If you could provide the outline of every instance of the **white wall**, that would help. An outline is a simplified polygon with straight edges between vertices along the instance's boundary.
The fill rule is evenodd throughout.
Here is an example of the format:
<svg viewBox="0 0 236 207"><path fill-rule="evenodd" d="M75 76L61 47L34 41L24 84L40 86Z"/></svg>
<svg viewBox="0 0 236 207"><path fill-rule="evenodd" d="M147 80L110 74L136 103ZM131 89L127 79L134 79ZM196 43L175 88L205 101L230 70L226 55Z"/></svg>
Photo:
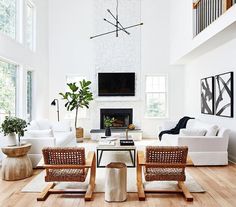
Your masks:
<svg viewBox="0 0 236 207"><path fill-rule="evenodd" d="M234 111L234 118L227 118L209 115L204 115L200 113L201 109L200 96L200 79L205 77L212 76L226 72L234 71L234 79L236 74L236 61L235 57L236 51L236 39L233 40L198 58L192 61L190 64L186 65L186 74L185 78L186 82L186 99L185 105L186 113L192 116L197 117L208 122L216 123L232 130L230 137L229 146L229 153L230 159L236 161L236 132L235 128L236 124L236 116L235 118L236 113ZM236 97L236 89L234 91L234 97ZM234 110L236 107L236 102L234 102ZM235 83L233 88L235 89Z"/></svg>
<svg viewBox="0 0 236 207"><path fill-rule="evenodd" d="M145 76L149 75L168 74L169 84L169 118L175 119L183 115L184 107L183 108L184 90L184 71L182 67L173 67L169 66L169 1L146 0L141 2L141 19L144 24L141 29L141 45L140 67L134 71L138 74L137 83L140 89L135 99L129 99L126 102L124 98L120 99L104 101L95 99L92 103L88 115L87 119L81 120L80 125L84 127L88 136L90 129L99 127L99 118L98 116L100 108L111 107L134 107L134 124L143 129L145 137L156 137L158 128L163 120L157 119L147 119L144 117L145 103ZM90 0L85 1L79 0L70 0L70 2L61 0L51 0L49 3L49 40L50 44L49 49L49 68L49 101L59 97L58 92L65 91L66 75L73 74L85 77L93 82L93 91L96 97L96 56L94 48L94 41L88 38L96 32L94 28L94 19L99 19L103 21L104 16L94 12L94 1ZM56 121L56 108L50 107L50 118ZM66 112L60 100L60 106L61 118L65 117ZM109 37L104 37L95 41L109 41ZM140 28L136 30L132 30L132 33L139 32ZM114 61L114 59L110 60L108 56L106 61ZM122 71L119 67L116 71ZM106 3L110 2L106 0L103 1ZM129 12L132 14L132 7ZM121 52L121 56L126 55ZM114 72L114 67L110 69ZM104 10L108 8L104 7ZM123 70L127 71L127 68Z"/></svg>
<svg viewBox="0 0 236 207"><path fill-rule="evenodd" d="M19 43L5 35L0 34L0 58L3 60L8 60L17 64L20 65L24 74L29 69L34 71L34 99L33 118L48 117L48 4L47 0L34 0L36 8L36 48L35 53L31 51L22 44ZM24 116L26 112L26 98L21 100L22 101L19 115L25 118ZM23 80L23 88L25 89L21 97L26 97L26 80Z"/></svg>

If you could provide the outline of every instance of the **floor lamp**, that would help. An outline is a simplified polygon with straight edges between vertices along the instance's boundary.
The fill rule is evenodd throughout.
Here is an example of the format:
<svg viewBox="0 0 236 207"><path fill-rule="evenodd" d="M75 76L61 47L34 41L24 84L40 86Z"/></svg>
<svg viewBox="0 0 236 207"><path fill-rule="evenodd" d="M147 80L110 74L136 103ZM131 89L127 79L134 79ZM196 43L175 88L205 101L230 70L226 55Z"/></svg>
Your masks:
<svg viewBox="0 0 236 207"><path fill-rule="evenodd" d="M52 106L56 106L57 104L57 113L58 123L59 121L59 100L58 99L54 99L51 103Z"/></svg>

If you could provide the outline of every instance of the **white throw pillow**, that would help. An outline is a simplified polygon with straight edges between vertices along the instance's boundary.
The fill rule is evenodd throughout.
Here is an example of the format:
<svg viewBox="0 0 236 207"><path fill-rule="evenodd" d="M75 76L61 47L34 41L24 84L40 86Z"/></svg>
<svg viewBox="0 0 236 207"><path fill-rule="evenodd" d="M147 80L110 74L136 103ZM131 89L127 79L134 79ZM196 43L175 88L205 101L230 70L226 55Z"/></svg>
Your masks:
<svg viewBox="0 0 236 207"><path fill-rule="evenodd" d="M180 132L180 134L178 135L183 136L205 136L205 135L207 132L207 130L203 129L181 129Z"/></svg>
<svg viewBox="0 0 236 207"><path fill-rule="evenodd" d="M36 121L34 120L33 119L27 127L27 130L39 130L39 127Z"/></svg>
<svg viewBox="0 0 236 207"><path fill-rule="evenodd" d="M56 122L52 124L52 127L53 131L60 132L67 132L71 131L70 121L59 121L61 122Z"/></svg>
<svg viewBox="0 0 236 207"><path fill-rule="evenodd" d="M42 120L37 120L37 124L38 124L40 130L46 130L51 128L51 124L50 124L49 120L45 119L40 119Z"/></svg>
<svg viewBox="0 0 236 207"><path fill-rule="evenodd" d="M53 137L53 133L51 129L46 129L48 130L30 130L26 131L26 136L30 138L46 137Z"/></svg>
<svg viewBox="0 0 236 207"><path fill-rule="evenodd" d="M212 125L214 126L209 127L207 130L206 136L216 136L219 129L220 128L216 125Z"/></svg>

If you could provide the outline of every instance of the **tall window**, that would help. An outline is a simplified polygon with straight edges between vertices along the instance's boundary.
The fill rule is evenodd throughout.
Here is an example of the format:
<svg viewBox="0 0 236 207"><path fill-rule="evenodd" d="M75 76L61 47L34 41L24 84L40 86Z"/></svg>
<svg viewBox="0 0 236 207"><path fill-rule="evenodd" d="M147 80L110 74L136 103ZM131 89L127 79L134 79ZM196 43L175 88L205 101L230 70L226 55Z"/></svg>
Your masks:
<svg viewBox="0 0 236 207"><path fill-rule="evenodd" d="M25 37L25 43L28 48L32 50L34 49L34 14L35 10L34 6L30 1L26 1L26 20Z"/></svg>
<svg viewBox="0 0 236 207"><path fill-rule="evenodd" d="M14 39L16 38L16 0L0 0L0 31L5 34L9 36Z"/></svg>
<svg viewBox="0 0 236 207"><path fill-rule="evenodd" d="M16 114L16 106L17 80L17 65L1 61L0 62L0 122L2 122L5 118L5 116L10 115L15 116Z"/></svg>
<svg viewBox="0 0 236 207"><path fill-rule="evenodd" d="M31 71L27 71L27 120L29 123L32 119L32 110L33 94L33 72Z"/></svg>
<svg viewBox="0 0 236 207"><path fill-rule="evenodd" d="M165 76L147 76L146 79L146 117L155 118L163 118L167 117L167 77Z"/></svg>

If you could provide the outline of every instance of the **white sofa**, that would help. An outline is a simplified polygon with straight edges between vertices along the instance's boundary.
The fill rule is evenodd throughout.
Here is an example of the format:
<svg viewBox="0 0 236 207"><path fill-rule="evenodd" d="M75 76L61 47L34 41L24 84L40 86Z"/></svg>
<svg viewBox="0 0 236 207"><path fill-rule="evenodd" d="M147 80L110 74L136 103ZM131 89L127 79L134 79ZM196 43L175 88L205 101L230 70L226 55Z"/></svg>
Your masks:
<svg viewBox="0 0 236 207"><path fill-rule="evenodd" d="M197 119L192 119L188 121L185 131L198 131L205 130L207 134L204 136L196 136L185 135L181 133L176 135L168 134L164 134L162 137L161 145L182 146L188 146L189 150L189 154L195 166L208 165L228 165L228 146L229 136L230 130L223 128L218 128L214 136L208 134L212 134L212 128L216 128L216 125L209 124ZM163 124L162 130L168 130L175 127L178 121L168 121Z"/></svg>
<svg viewBox="0 0 236 207"><path fill-rule="evenodd" d="M48 121L50 120L45 119L41 119L43 120L32 121L26 131L25 136L21 139L23 143L24 142L31 143L32 145L30 150L28 154L32 162L34 168L35 168L42 157L42 150L44 147L67 146L75 146L76 140L75 142L75 137L74 132L71 131L70 123L66 121L52 123Z"/></svg>

